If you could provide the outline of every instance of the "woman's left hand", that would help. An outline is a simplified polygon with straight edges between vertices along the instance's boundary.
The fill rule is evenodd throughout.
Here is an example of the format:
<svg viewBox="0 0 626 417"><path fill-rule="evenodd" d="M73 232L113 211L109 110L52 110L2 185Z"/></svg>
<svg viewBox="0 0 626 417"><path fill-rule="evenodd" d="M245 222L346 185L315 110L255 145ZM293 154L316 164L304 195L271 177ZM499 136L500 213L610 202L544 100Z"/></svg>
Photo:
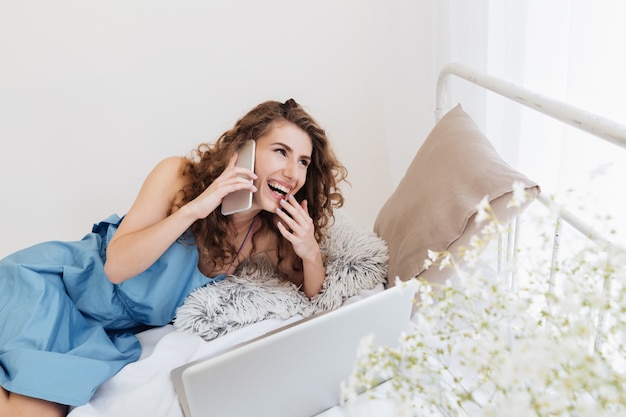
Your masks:
<svg viewBox="0 0 626 417"><path fill-rule="evenodd" d="M279 230L283 237L291 243L295 252L301 259L306 260L315 259L319 254L320 250L319 245L315 238L315 228L312 220L308 212L306 199L300 205L291 193L287 198L281 201L281 208L277 208L277 214L280 220L277 225Z"/></svg>

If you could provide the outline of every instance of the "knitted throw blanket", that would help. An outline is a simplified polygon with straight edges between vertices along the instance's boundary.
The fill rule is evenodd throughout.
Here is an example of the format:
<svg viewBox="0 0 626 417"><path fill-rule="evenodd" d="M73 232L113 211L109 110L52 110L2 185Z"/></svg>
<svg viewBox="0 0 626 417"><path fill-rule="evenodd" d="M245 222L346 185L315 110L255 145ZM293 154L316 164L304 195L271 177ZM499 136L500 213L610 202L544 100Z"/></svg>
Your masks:
<svg viewBox="0 0 626 417"><path fill-rule="evenodd" d="M306 317L318 312L336 309L348 298L354 296L361 290L368 290L387 280L388 249L384 241L375 234L353 223L348 216L336 211L334 224L329 227L327 235L320 247L325 260L326 278L320 293L310 300L293 284L278 277L268 259L263 255L256 256L253 262L243 262L232 275L221 281L201 287L189 295L182 306L178 308L174 323L178 331L197 334L207 341L247 325L271 318L285 319L298 315Z"/></svg>

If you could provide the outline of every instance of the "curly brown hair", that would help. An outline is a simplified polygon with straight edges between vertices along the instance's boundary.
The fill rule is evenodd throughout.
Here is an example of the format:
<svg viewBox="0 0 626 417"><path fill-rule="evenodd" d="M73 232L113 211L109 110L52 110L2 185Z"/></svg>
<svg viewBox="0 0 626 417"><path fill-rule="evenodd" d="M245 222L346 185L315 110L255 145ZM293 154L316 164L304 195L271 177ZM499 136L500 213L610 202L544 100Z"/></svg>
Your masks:
<svg viewBox="0 0 626 417"><path fill-rule="evenodd" d="M347 170L337 159L330 145L325 132L307 112L292 98L283 103L276 101L267 101L258 105L237 121L233 127L221 135L214 144L205 143L198 146L189 158L185 175L192 177L188 185L183 191L183 204L192 200L205 190L225 169L230 157L250 139L255 140L270 132L275 123L287 122L292 123L307 133L312 143L311 163L308 168L305 183L295 196L298 201L307 200L308 210L315 227L315 236L319 243L324 237L326 230L334 216L333 209L341 207L345 200L337 185L347 178ZM197 220L190 228L203 256L209 259L214 268L218 266L222 267L237 256L237 248L229 242L230 222L219 210L215 210L204 219ZM279 263L284 259L294 259L293 269L301 270L301 261L296 257L290 244L279 238L277 247ZM262 212L256 217L261 219L262 226L255 234L271 233L280 237L280 233L274 222L274 213Z"/></svg>

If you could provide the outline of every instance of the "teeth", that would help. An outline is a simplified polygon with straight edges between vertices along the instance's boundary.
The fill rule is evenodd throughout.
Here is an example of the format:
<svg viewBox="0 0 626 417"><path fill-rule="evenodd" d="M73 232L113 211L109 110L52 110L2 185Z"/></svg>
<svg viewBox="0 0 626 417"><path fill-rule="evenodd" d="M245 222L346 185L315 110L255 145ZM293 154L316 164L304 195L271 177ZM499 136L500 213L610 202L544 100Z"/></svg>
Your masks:
<svg viewBox="0 0 626 417"><path fill-rule="evenodd" d="M289 192L289 189L277 183L273 182L268 182L269 187L275 191L285 195Z"/></svg>

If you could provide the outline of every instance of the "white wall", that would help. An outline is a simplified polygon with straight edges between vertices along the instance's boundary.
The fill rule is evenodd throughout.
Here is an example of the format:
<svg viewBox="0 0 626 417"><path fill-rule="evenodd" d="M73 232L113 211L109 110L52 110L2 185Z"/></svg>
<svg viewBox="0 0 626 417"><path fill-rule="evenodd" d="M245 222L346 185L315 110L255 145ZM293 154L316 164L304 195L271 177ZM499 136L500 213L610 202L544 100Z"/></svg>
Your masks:
<svg viewBox="0 0 626 417"><path fill-rule="evenodd" d="M435 86L437 69L435 65L437 50L433 47L436 33L439 27L435 14L439 0L376 0L376 21L378 30L377 45L380 52L379 61L386 144L388 148L388 161L393 187L400 181L412 159L434 124ZM379 190L386 195L393 190Z"/></svg>
<svg viewBox="0 0 626 417"><path fill-rule="evenodd" d="M92 224L111 213L124 213L132 202L145 175L158 160L171 154L186 154L201 141L212 141L260 100L295 98L305 105L327 131L348 171L352 187L345 188L347 211L362 225L371 228L377 213L413 156L396 143L408 142L414 151L432 125L432 108L420 103L424 95L433 97L431 53L429 47L431 8L429 1L339 0L302 1L280 0L260 1L160 1L148 0L89 2L79 0L37 1L1 2L0 8L0 257L26 246L48 239L77 240L90 230Z"/></svg>

